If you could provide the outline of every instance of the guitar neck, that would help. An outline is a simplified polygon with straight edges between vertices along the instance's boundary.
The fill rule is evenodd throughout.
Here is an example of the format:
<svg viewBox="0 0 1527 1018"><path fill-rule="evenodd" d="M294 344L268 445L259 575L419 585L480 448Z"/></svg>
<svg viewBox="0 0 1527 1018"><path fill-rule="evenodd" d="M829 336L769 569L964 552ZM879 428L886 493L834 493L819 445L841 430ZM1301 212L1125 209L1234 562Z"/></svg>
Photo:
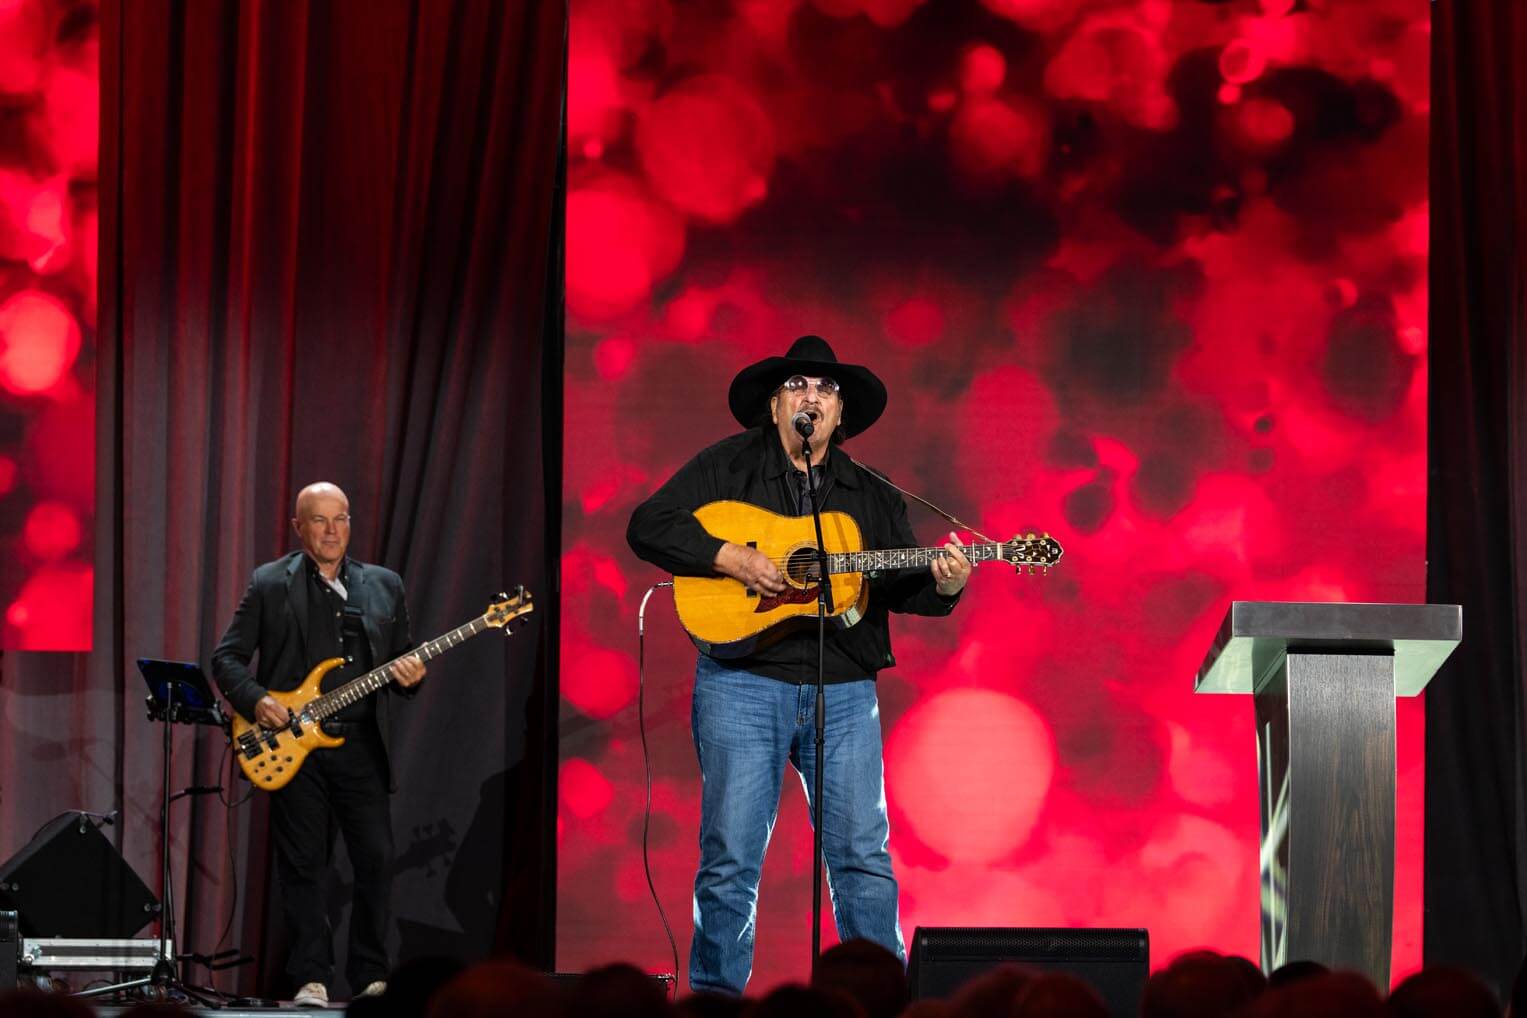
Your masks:
<svg viewBox="0 0 1527 1018"><path fill-rule="evenodd" d="M925 567L936 558L946 557L949 553L942 547L870 550L828 554L828 571L833 574L896 570ZM963 551L972 564L988 561L1001 560L1004 545L997 543L974 543L963 547Z"/></svg>
<svg viewBox="0 0 1527 1018"><path fill-rule="evenodd" d="M305 712L319 721L387 686L393 679L392 669L402 657L391 661L316 698L308 706ZM422 645L402 656L416 655L423 661L429 661L491 627L485 614Z"/></svg>

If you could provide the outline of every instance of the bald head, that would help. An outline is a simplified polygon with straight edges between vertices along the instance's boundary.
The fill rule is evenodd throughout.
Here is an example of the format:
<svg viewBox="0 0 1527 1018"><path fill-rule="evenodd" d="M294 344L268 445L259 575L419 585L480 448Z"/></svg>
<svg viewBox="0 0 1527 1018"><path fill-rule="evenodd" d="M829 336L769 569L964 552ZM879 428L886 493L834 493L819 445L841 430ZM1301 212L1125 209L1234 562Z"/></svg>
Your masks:
<svg viewBox="0 0 1527 1018"><path fill-rule="evenodd" d="M305 552L314 560L325 576L333 577L344 557L350 536L349 499L338 486L328 482L316 482L305 487L298 494L292 524Z"/></svg>
<svg viewBox="0 0 1527 1018"><path fill-rule="evenodd" d="M335 498L342 502L348 510L348 499L344 492L335 484L325 481L319 481L308 485L299 491L295 505L295 516L300 519L305 514L305 507L317 498Z"/></svg>

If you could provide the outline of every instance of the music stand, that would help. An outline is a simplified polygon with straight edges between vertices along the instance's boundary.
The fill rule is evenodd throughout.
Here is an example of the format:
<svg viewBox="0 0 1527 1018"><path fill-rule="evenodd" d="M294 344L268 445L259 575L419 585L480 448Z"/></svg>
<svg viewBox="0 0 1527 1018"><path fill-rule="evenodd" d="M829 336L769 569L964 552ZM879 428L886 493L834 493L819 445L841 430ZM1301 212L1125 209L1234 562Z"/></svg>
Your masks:
<svg viewBox="0 0 1527 1018"><path fill-rule="evenodd" d="M137 666L149 691L146 701L149 721L160 721L162 730L162 795L160 825L161 876L158 951L158 958L150 974L144 978L85 991L77 996L98 996L151 985L161 998L167 998L172 989L207 1007L221 1008L226 995L213 988L191 985L180 979L174 948L175 920L169 842L169 808L173 798L170 789L172 766L172 724L214 725L227 733L231 722L223 713L205 675L197 663L149 659L138 659Z"/></svg>

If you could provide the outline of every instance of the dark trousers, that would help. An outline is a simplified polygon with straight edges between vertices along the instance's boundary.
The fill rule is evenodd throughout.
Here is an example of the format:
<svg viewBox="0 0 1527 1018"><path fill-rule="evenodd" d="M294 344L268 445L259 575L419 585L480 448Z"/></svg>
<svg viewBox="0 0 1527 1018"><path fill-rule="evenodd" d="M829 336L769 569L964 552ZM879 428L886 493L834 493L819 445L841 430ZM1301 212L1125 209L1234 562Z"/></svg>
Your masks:
<svg viewBox="0 0 1527 1018"><path fill-rule="evenodd" d="M287 971L298 986L311 981L331 985L334 969L333 940L326 899L336 832L343 834L355 877L345 973L354 994L374 980L385 979L389 968L386 944L390 915L393 847L385 753L374 722L362 722L334 731L347 739L343 746L312 752L293 781L273 795L271 818L283 913L290 951Z"/></svg>

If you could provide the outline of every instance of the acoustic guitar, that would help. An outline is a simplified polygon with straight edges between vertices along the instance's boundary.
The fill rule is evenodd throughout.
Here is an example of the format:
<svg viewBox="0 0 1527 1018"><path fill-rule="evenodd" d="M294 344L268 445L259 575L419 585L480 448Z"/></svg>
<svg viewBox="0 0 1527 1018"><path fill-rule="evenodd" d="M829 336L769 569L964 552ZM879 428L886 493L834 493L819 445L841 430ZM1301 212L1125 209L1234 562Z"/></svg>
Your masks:
<svg viewBox="0 0 1527 1018"><path fill-rule="evenodd" d="M506 636L511 634L507 623L533 612L532 596L520 585L512 596L504 593L481 616L327 693L320 692L323 676L346 661L343 657L326 658L310 671L296 690L271 691L267 694L288 710L288 724L272 729L254 724L235 714L232 727L234 746L242 772L258 788L273 792L292 780L311 751L343 745L344 738L326 734L320 724L343 708L381 690L392 681L392 668L402 656L414 655L426 662L490 629L503 629Z"/></svg>
<svg viewBox="0 0 1527 1018"><path fill-rule="evenodd" d="M675 577L673 590L678 617L692 640L703 652L721 659L744 656L783 634L785 623L817 615L820 561L812 516L787 517L738 501L716 501L701 507L694 514L707 532L728 542L757 548L778 564L789 586L779 595L762 594L729 577ZM832 623L844 629L860 621L867 610L870 586L865 574L925 567L935 558L948 555L942 547L864 550L860 527L848 513L833 511L820 514L830 585ZM1064 551L1051 536L1030 534L1000 543L974 543L962 549L971 562L1001 561L1036 572L1054 567Z"/></svg>

